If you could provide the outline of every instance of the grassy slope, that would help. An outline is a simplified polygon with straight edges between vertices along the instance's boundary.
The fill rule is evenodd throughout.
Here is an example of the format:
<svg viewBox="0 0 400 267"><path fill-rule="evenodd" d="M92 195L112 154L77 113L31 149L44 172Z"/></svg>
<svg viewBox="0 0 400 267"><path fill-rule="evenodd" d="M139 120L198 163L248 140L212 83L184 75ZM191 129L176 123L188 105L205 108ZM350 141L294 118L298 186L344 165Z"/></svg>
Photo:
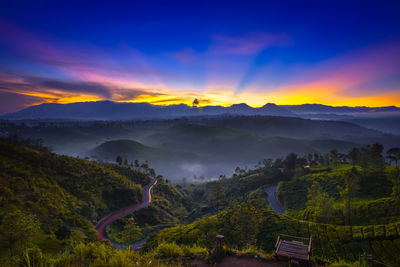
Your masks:
<svg viewBox="0 0 400 267"><path fill-rule="evenodd" d="M375 259L397 266L400 262L397 256L400 252L400 209L392 198L386 197L370 200L363 200L365 196L354 202L352 212L352 226L344 226L344 217L342 213L343 208L340 202L336 203L335 223L325 224L307 220L313 217L309 210L303 210L307 196L307 190L313 180L318 180L326 191L332 196L339 200L338 185L343 185L343 173L351 167L346 165L335 171L310 174L284 182L280 189L281 197L285 199L287 206L302 211L291 214L297 217L277 214L260 206L252 210L243 208L255 199L251 196L266 198L262 194L258 194L259 189L264 187L271 183L275 183L280 179L271 173L269 177L258 174L222 180L223 187L226 199L239 199L250 202L243 202L215 215L201 218L192 223L162 230L149 241L148 248L156 247L160 243L174 243L186 245L196 244L210 249L214 246L216 234L223 234L231 248L242 247L252 245L262 249L267 252L272 252L278 234L286 234L298 236L313 236L313 254L318 258L330 261L341 260L356 261L361 253L366 252L374 255ZM212 196L210 196L214 182L209 182L197 187L197 190L204 190L203 194L196 192L198 202L210 208ZM251 236L251 232L257 228L255 240ZM238 236L243 232L246 237L242 241ZM262 218L259 226L252 223ZM203 212L203 216L214 212ZM251 228L245 228L248 223ZM260 188L252 191L255 187Z"/></svg>
<svg viewBox="0 0 400 267"><path fill-rule="evenodd" d="M310 188L313 181L318 181L321 185L324 191L325 191L336 200L340 198L338 186L343 187L344 185L344 179L343 177L345 172L351 169L351 165L343 165L337 169L328 171L324 170L321 170L315 173L308 174L301 177L280 183L277 192L280 199L285 205L286 208L292 210L300 210L306 208L307 194L309 188ZM376 199L390 195L391 185L385 178L383 181L377 179L379 174L373 172L365 174L360 167L356 167L360 176L359 179L360 189L357 195L358 199ZM370 181L367 183L362 183L367 177ZM386 171L387 171L393 167L386 167Z"/></svg>
<svg viewBox="0 0 400 267"><path fill-rule="evenodd" d="M92 162L45 152L41 152L25 147L14 145L0 139L0 193L1 197L0 206L0 217L17 210L32 214L39 219L41 229L50 239L56 241L53 233L62 226L66 226L73 230L77 230L91 239L96 241L97 235L94 229L94 225L100 217L115 209L134 203L140 202L142 197L142 185L147 184L148 180L144 174L131 170L127 177L120 174L127 171L117 167L112 167ZM13 223L2 221L2 224Z"/></svg>

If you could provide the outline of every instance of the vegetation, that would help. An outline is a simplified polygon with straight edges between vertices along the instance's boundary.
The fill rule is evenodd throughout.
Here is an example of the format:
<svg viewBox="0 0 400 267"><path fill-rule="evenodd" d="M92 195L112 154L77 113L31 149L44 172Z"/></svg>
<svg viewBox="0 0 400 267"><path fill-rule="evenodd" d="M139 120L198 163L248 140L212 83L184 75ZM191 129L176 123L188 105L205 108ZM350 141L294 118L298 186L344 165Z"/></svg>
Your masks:
<svg viewBox="0 0 400 267"><path fill-rule="evenodd" d="M396 161L398 154L395 148L388 151L390 165L385 162L382 145L377 144L353 148L346 154L333 150L326 154L313 153L302 156L292 153L283 158L261 160L253 170L237 167L233 176L229 178L222 175L216 180L203 183L192 183L185 180L183 184L173 184L155 173L146 161L128 161L122 154L114 159L117 164L95 162L54 154L39 146L37 142L27 142L22 139L16 138L10 140L0 139L0 264L6 266L58 266L79 265L102 266L133 266L138 264L152 266L177 266L195 258L213 259L212 251L217 233L225 236L224 253L232 255L255 255L270 260L277 236L281 234L313 237L313 255L316 260L330 262L332 266L352 266L361 253L373 254L376 260L396 266L400 264L397 256L400 252L400 196L399 169ZM146 236L148 240L143 251L115 250L108 241L100 242L94 227L99 218L116 209L142 201L142 186L150 182L149 176L157 177L158 184L153 191L153 204L129 216L118 220L107 229L110 237L115 241L131 244ZM288 211L284 214L278 214L269 209L265 194L265 188L279 183L277 195Z"/></svg>
<svg viewBox="0 0 400 267"><path fill-rule="evenodd" d="M137 171L131 170L129 176L122 176L119 169L96 163L69 157L56 155L46 151L38 151L22 146L16 145L9 141L1 139L0 144L0 219L1 254L3 259L19 254L31 245L35 245L46 251L56 251L71 243L87 240L98 240L94 225L100 217L118 208L134 203L139 203L142 198L142 185L149 183L146 175Z"/></svg>

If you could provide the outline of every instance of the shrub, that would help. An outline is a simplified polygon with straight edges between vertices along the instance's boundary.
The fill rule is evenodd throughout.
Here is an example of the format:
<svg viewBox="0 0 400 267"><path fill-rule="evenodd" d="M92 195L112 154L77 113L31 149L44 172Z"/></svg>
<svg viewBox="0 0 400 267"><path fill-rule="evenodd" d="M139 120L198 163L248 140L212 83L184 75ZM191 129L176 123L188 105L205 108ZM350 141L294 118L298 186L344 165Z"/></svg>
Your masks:
<svg viewBox="0 0 400 267"><path fill-rule="evenodd" d="M185 254L184 250L178 245L174 242L172 243L162 243L155 249L155 253L156 257L161 258L171 258L183 257Z"/></svg>

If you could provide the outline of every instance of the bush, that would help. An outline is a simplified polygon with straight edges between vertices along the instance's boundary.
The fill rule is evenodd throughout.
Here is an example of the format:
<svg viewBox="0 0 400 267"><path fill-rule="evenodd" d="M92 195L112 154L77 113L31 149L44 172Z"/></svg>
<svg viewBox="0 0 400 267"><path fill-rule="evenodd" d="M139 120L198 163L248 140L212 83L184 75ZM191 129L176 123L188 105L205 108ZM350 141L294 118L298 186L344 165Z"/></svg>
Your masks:
<svg viewBox="0 0 400 267"><path fill-rule="evenodd" d="M156 257L161 258L174 258L183 257L185 254L184 250L178 245L174 242L175 243L162 243L154 250Z"/></svg>

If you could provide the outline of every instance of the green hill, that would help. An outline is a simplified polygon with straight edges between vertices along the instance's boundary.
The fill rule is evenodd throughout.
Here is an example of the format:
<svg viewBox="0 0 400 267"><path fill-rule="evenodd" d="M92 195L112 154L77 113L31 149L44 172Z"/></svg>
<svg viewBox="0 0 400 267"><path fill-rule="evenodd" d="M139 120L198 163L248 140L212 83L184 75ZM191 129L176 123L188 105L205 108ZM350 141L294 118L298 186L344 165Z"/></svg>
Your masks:
<svg viewBox="0 0 400 267"><path fill-rule="evenodd" d="M25 147L12 144L8 141L0 139L0 213L1 223L0 228L1 252L5 253L11 248L18 247L30 238L15 240L14 234L25 231L23 227L26 220L36 222L28 224L36 229L37 235L31 242L36 244L45 250L57 250L64 246L64 240L69 237L78 242L85 240L98 240L94 227L98 219L104 215L121 207L140 202L142 198L142 185L147 184L149 181L145 174L132 170L128 176L119 174L124 171L118 166L113 167L70 157L62 156L47 152L42 152Z"/></svg>
<svg viewBox="0 0 400 267"><path fill-rule="evenodd" d="M131 159L138 159L143 160L148 159L146 160L152 159L160 155L160 154L164 155L165 152L161 150L146 146L140 143L133 140L112 140L114 141L109 141L102 144L86 153L94 158L109 159L114 161L117 156L120 155L124 157L128 157Z"/></svg>

